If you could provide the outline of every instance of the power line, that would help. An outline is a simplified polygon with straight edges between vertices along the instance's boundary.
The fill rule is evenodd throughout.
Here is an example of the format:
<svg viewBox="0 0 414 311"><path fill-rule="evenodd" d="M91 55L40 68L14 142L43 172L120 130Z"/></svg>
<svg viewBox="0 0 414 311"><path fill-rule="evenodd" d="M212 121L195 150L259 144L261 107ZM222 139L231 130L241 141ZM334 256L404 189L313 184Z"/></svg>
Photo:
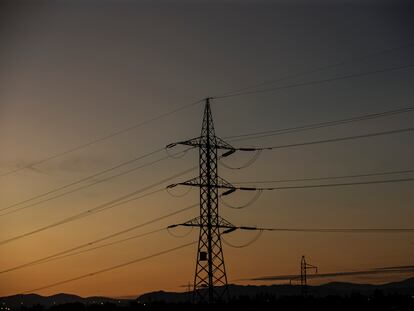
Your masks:
<svg viewBox="0 0 414 311"><path fill-rule="evenodd" d="M399 233L414 233L414 228L264 228L252 226L237 226L229 225L227 226L222 226L222 228L228 228L222 233L229 233L237 230L258 231L258 234L250 241L241 245L237 245L230 243L223 238L223 242L229 246L235 248L243 248L249 246L257 241L261 235L264 231L273 232L289 232L312 233L348 233L369 234L378 233L382 234Z"/></svg>
<svg viewBox="0 0 414 311"><path fill-rule="evenodd" d="M37 291L46 289L60 285L76 281L93 276L107 272L117 269L139 262L163 255L169 253L176 251L195 244L198 242L194 241L189 243L188 243L162 251L143 257L136 259L120 264L116 265L89 273L85 274L79 276L54 283L44 286L29 290L22 292L22 294L31 293Z"/></svg>
<svg viewBox="0 0 414 311"><path fill-rule="evenodd" d="M171 179L182 175L194 169L193 167L189 170L174 176L155 184L148 187L144 188L145 190L141 189L121 198L99 206L91 210L84 212L47 226L41 228L16 237L6 240L0 241L0 245L4 244L23 237L46 230L50 228L88 216L95 212L95 213L104 208L106 209L115 207L111 205L130 196L137 194L161 183L163 183ZM410 130L413 130L414 128L404 129L385 132L354 136L318 141L278 146L269 147L265 148L260 148L265 150L298 146L307 145L337 141L353 139L358 138L375 136L399 132ZM315 185L300 186L278 187L278 190L287 189L310 188L320 187L324 187L343 186L352 184L354 185L358 183L343 183L341 184ZM363 182L358 184L377 183L383 183L396 182L411 181L411 179L407 179L403 180L397 180L379 181ZM155 192L159 192L159 190ZM116 206L121 204L117 204Z"/></svg>
<svg viewBox="0 0 414 311"><path fill-rule="evenodd" d="M190 227L197 227L200 231L194 281L194 294L202 301L207 298L209 303L222 299L227 290L227 279L222 250L221 235L227 234L237 229L265 231L289 230L294 231L299 229L263 228L240 226L235 226L225 219L219 216L219 197L228 195L237 190L259 191L304 188L327 187L414 181L414 177L408 178L393 179L358 182L297 186L271 187L237 187L218 176L217 171L218 150L224 151L220 158L231 156L236 150L247 151L272 150L281 146L267 147L235 148L215 135L210 103L210 98L206 98L202 127L201 136L188 140L170 144L165 148L171 148L177 145L191 146L198 147L200 152L199 165L199 176L180 183L171 184L166 188L172 188L178 185L200 188L200 216L191 219L183 223L170 225L167 229L179 226ZM414 229L399 228L369 229L300 229L304 230L318 230L318 232L356 232L414 232ZM414 128L402 129L367 134L349 137L344 137L321 141L317 143L368 137L410 131ZM219 196L219 189L224 190ZM306 142L306 144L312 144L317 142ZM199 291L203 287L203 292Z"/></svg>
<svg viewBox="0 0 414 311"><path fill-rule="evenodd" d="M95 185L100 184L121 176L129 174L143 168L153 165L169 158L169 156L167 156L148 163L144 164L105 178L90 183L76 188L39 201L33 203L13 210L2 214L0 214L0 217L14 213L18 211L32 207L69 194L91 187ZM125 162L106 170L100 172L91 176L85 178L79 181L74 182L52 190L47 192L28 199L14 204L4 208L0 210L1 211L9 209L31 201L48 195L68 187L79 183L87 179L97 176L121 166L126 165L127 162L129 162L128 164L135 160L131 160L126 162ZM141 158L149 156L154 154L158 152L163 149L159 149L143 156ZM182 153L185 154L185 153L192 148L190 148L176 154Z"/></svg>
<svg viewBox="0 0 414 311"><path fill-rule="evenodd" d="M314 233L410 233L414 232L414 228L308 228L267 228L245 227L240 227L241 229L248 230L260 230L264 231L285 232L293 232Z"/></svg>
<svg viewBox="0 0 414 311"><path fill-rule="evenodd" d="M0 241L0 246L35 234L69 223L104 211L125 204L134 200L137 200L154 194L162 191L165 189L159 189L152 192L124 201L122 201L122 198L113 200L113 201L100 205L94 208L74 215L48 225L39 228L11 238L4 240ZM123 197L129 197L134 195L136 193L131 193Z"/></svg>
<svg viewBox="0 0 414 311"><path fill-rule="evenodd" d="M98 273L102 273L110 270L118 268L127 264L130 264L137 261L136 259L135 261L126 263L95 272L94 273L83 276L68 280L53 284L50 286L55 286L64 283L73 281L78 279L81 278L93 275ZM368 183L391 182L403 181L414 180L414 178L412 179L407 179L380 181L376 181L364 182L364 184ZM379 133L374 133L376 134L369 134L361 136L362 135L358 136L358 138L365 137L369 137L373 136L380 135ZM274 190L278 189L287 188L287 187L280 187L278 188L261 188L264 190ZM261 230L284 230L286 229L263 228L258 229ZM397 130L389 132L388 133L388 134L392 132L394 132L392 133L406 131L409 129L399 129L401 130ZM262 150L266 149L266 150L278 148L281 146L275 146L277 147L259 148ZM111 208L119 204L124 204L125 202L126 201L122 201L115 205L109 205L110 209ZM237 96L248 94L246 92L244 93L234 94L230 96ZM318 185L320 186L336 186L341 184L328 184L330 185ZM385 229L388 230L414 230L414 229ZM388 71L397 70L396 68L390 69L390 68L386 70ZM359 76L364 75L368 74L368 73L361 73L357 75ZM308 187L312 187L319 186L317 185L314 185L310 186L305 186ZM170 250L169 251L165 251L157 254L162 254L166 252L169 252ZM350 183L346 184L344 183L340 185L350 185L351 183ZM255 91L258 92L263 92L267 90L261 90L259 91ZM325 230L331 230L329 229L324 229L323 228L324 232L328 232ZM337 79L341 79L345 77L343 77L335 78ZM339 232L336 230L343 230L341 229L335 229L336 231L334 232ZM376 73L379 72L384 72L384 70L382 71L376 71ZM362 184L360 183L352 183L353 184ZM380 134L384 136L384 132ZM100 211L103 209L99 209L96 211ZM62 258L62 255L67 255L65 254L60 254ZM370 72L369 74L372 74L374 72ZM250 95L253 92L249 92ZM342 141L345 138L341 138ZM115 202L111 202L109 204L113 203ZM367 230L371 230L369 229L364 229ZM101 182L103 181L99 181L97 182ZM84 252L85 250L81 251ZM0 244L2 244L1 241ZM327 81L326 79L325 82ZM346 138L349 139L351 138ZM318 142L319 143L322 141ZM326 142L328 141L323 141ZM106 208L108 207L107 205ZM102 246L97 246L100 247ZM148 258L150 257L145 257Z"/></svg>
<svg viewBox="0 0 414 311"><path fill-rule="evenodd" d="M255 231L264 231L287 232L298 232L321 233L409 233L414 232L414 228L285 228L267 227L245 226L236 226L228 223L226 224L216 225L221 229L225 229L221 234L227 234L236 230ZM188 223L184 223L171 225L167 228L171 228L179 226L190 227L198 227L201 225Z"/></svg>
<svg viewBox="0 0 414 311"><path fill-rule="evenodd" d="M164 160L168 158L169 157L165 157L153 161L146 164L141 165L120 173L108 177L91 183L86 185L82 186L76 188L48 198L44 199L40 201L36 202L30 204L13 210L2 214L0 214L0 217L4 216L35 206L66 195L91 187L97 184L103 183L114 178L131 173L139 169L155 164Z"/></svg>
<svg viewBox="0 0 414 311"><path fill-rule="evenodd" d="M50 262L69 257L78 255L89 252L106 247L124 242L130 240L146 236L166 230L165 228L155 230L126 238L112 242L100 245L90 248L74 252L71 250L66 251L52 255L36 260L17 266L4 270L0 271L0 274L14 271L19 270L26 267L29 267ZM75 249L80 249L79 247Z"/></svg>
<svg viewBox="0 0 414 311"><path fill-rule="evenodd" d="M77 252L71 253L46 260L41 262L42 263L46 263L52 261L58 260L69 257L78 255L100 249L110 246L118 244L135 239L143 237L160 232L164 231L167 229L165 228L161 228L155 230L128 237L123 239L118 240L104 244L96 246L92 248L84 249L86 250L81 250Z"/></svg>
<svg viewBox="0 0 414 311"><path fill-rule="evenodd" d="M93 174L73 182L64 185L46 192L36 195L22 201L15 203L4 208L1 208L0 211L3 211L14 207L48 195L64 189L75 185L99 176L111 171L132 163L150 156L162 151L163 148L148 153L127 161L118 164L109 168L105 169ZM118 175L113 175L116 177L110 177L113 178L120 176ZM77 189L83 189L82 187ZM106 181L110 179L105 179ZM95 184L99 182L95 182Z"/></svg>
<svg viewBox="0 0 414 311"><path fill-rule="evenodd" d="M81 187L72 190L44 200L29 205L0 215L3 216L17 211L23 209L48 201L85 188L90 187L96 184L101 183L116 177L123 175L165 159L167 158L163 158L152 162L132 169L109 177ZM45 196L49 194L78 183L80 182L114 169L142 158L151 155L160 151L162 149L159 149L142 156L129 161L123 163L80 180L80 181L75 182L50 191L45 193L14 204L0 210L1 211L8 209L27 202L31 200ZM269 147L263 149L271 149L289 147L312 144L319 143L323 143L337 141L360 138L395 133L413 129L403 129L394 131L362 135L343 138L339 138L331 140L327 140L297 144ZM411 108L407 108L401 110L385 112L386 113L392 113L411 110ZM385 113L373 114L376 115L382 115ZM186 150L182 152L186 152Z"/></svg>
<svg viewBox="0 0 414 311"><path fill-rule="evenodd" d="M393 134L410 132L414 130L414 126L409 128L405 128L393 130L365 134L352 136L341 137L329 139L297 143L280 145L267 147L262 147L240 148L235 148L234 150L246 151L269 150L279 149L286 148L304 146L317 144L337 142L357 139L373 137L385 135L389 135Z"/></svg>
<svg viewBox="0 0 414 311"><path fill-rule="evenodd" d="M41 258L10 268L0 271L0 274L17 270L27 267L71 256L87 252L109 246L121 243L126 241L140 237L147 236L147 235L165 230L165 228L158 229L153 231L142 234L137 235L120 240L101 245L75 253L73 252L93 245L124 234L154 223L168 218L184 212L193 208L197 206L197 204L192 205L171 213L160 216L151 220L145 222L111 234L105 236L76 246Z"/></svg>
<svg viewBox="0 0 414 311"><path fill-rule="evenodd" d="M369 177L374 176L393 175L400 174L413 173L414 169L407 169L409 170L390 171L374 173L356 174L349 175L333 176L317 177L303 178L283 179L275 180L253 181L233 182L233 184L251 184L272 183L281 183L290 182L313 181L321 180L342 179L350 178Z"/></svg>
<svg viewBox="0 0 414 311"><path fill-rule="evenodd" d="M228 92L218 96L217 97L229 95L256 88L267 85L273 84L284 80L318 72L344 65L352 62L362 60L366 58L371 58L371 57L407 48L414 46L414 42L386 49L382 49L377 51L359 56L355 56L347 60L344 60L337 63L331 64L326 65L309 70L283 76L277 79L245 87L237 89L233 91Z"/></svg>
<svg viewBox="0 0 414 311"><path fill-rule="evenodd" d="M122 134L130 131L145 125L163 118L178 112L195 105L203 101L204 100L200 100L181 106L168 112L163 113L157 116L147 120L141 122L126 128L119 130L107 135L77 146L59 153L43 158L42 160L36 161L28 165L23 166L7 172L0 174L0 177L6 176L15 173L24 169L30 168L46 162L68 154L88 147L92 145Z"/></svg>
<svg viewBox="0 0 414 311"><path fill-rule="evenodd" d="M91 209L63 219L54 223L45 226L23 234L7 239L0 241L0 246L47 230L61 225L81 219L89 216L127 203L136 200L152 195L159 192L164 191L164 189L162 188L140 196L134 198L130 198L135 195L146 191L159 185L193 171L197 167L194 167L189 169L171 176L162 180L140 189L120 197L111 201L97 206Z"/></svg>
<svg viewBox="0 0 414 311"><path fill-rule="evenodd" d="M44 158L38 161L32 162L31 164L16 168L16 169L0 174L0 177L6 176L17 172L21 170L33 167L43 163L88 147L92 145L130 131L178 112L202 102L204 100L199 100L182 106L147 120L141 122L126 128L122 129L88 142ZM370 54L352 58L349 60L316 68L312 70L285 76L274 81L261 83L256 85L243 88L214 97L215 99L252 94L258 92L264 92L278 89L280 88L256 91L254 92L243 92L235 93L233 92L241 91L262 86L284 80L286 79L320 71L330 68L336 67L352 61L365 58L373 55L385 53L404 48L410 47L414 44L410 43L405 45L383 50ZM404 69L397 67L390 68L367 73L356 74L357 76L395 70ZM306 85L309 83L318 83L329 82L326 80L318 80L320 81L307 82ZM352 78L349 76L334 78L327 80L332 81L332 79L337 79ZM303 85L292 85L290 86L284 86L279 88L295 87Z"/></svg>
<svg viewBox="0 0 414 311"><path fill-rule="evenodd" d="M222 238L223 242L228 246L232 247L233 248L244 248L249 246L256 242L260 237L262 234L264 230L257 229L258 233L252 239L246 243L237 245L238 244L234 244L228 241L223 237Z"/></svg>
<svg viewBox="0 0 414 311"><path fill-rule="evenodd" d="M337 183L325 184L308 185L296 186L292 186L270 187L234 187L233 189L252 191L269 191L278 190L297 189L318 188L329 187L350 186L361 185L378 184L395 183L406 182L410 182L414 181L414 177L412 178L391 179L385 180L364 181L356 182Z"/></svg>
<svg viewBox="0 0 414 311"><path fill-rule="evenodd" d="M306 82L290 84L288 85L271 88L261 90L251 91L242 92L228 95L213 97L213 99L217 99L228 98L232 97L249 95L261 93L272 92L279 90L286 89L295 88L305 86L321 84L336 81L357 78L377 74L382 73L402 70L414 67L414 64L407 64L407 65L391 67L372 71L369 71L340 76L324 79L310 81Z"/></svg>
<svg viewBox="0 0 414 311"><path fill-rule="evenodd" d="M350 118L342 119L311 124L306 125L275 130L263 131L247 134L228 136L226 138L233 142L251 139L261 138L265 137L278 135L299 132L309 130L340 125L349 123L377 118L399 114L410 112L414 111L414 106L409 107L381 112L377 113L369 114L362 115Z"/></svg>
<svg viewBox="0 0 414 311"><path fill-rule="evenodd" d="M346 271L318 274L314 274L307 276L312 279L319 278L328 278L345 276L368 275L384 274L407 273L414 273L414 267L402 267L398 268L386 270L382 270L378 268L362 271ZM254 281L289 280L297 279L300 278L300 275L278 275L276 276L268 276L252 278L245 280Z"/></svg>

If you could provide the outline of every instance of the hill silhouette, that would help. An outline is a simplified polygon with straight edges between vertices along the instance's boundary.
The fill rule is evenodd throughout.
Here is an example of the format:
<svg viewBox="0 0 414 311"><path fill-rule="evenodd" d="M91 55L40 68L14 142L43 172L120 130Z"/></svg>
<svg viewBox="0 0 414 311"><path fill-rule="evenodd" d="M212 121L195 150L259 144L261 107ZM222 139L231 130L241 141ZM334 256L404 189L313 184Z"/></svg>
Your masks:
<svg viewBox="0 0 414 311"><path fill-rule="evenodd" d="M192 295L187 292L176 292L156 291L143 294L134 299L117 299L113 298L96 296L92 297L82 297L75 295L62 293L51 296L43 296L35 294L23 294L4 297L0 297L0 305L9 307L12 310L20 310L22 306L29 308L38 305L48 308L59 305L79 303L86 305L91 305L110 304L120 306L124 306L135 300L140 303L186 303L190 301ZM379 285L350 283L346 282L332 282L316 286L308 286L308 296L319 297L339 296L340 297L351 296L355 294L370 296L380 292L385 295L414 295L414 278L410 278L399 282L395 282ZM232 299L257 299L257 297L290 297L299 296L301 292L300 285L228 285Z"/></svg>
<svg viewBox="0 0 414 311"><path fill-rule="evenodd" d="M414 278L410 278L402 281L378 285L353 283L347 282L332 282L316 286L308 286L308 294L316 297L339 296L346 296L356 293L364 295L371 295L379 291L384 294L414 295ZM269 295L277 297L301 295L301 287L297 285L229 285L230 296L234 298L246 297L253 298L262 295ZM136 298L141 302L164 302L171 303L186 302L190 300L190 293L157 291L144 294Z"/></svg>
<svg viewBox="0 0 414 311"><path fill-rule="evenodd" d="M43 296L36 294L22 294L4 297L0 297L0 305L9 307L13 310L19 309L23 306L30 307L38 305L43 306L47 308L57 305L68 304L73 303L94 304L98 304L111 303L121 305L126 303L130 300L124 299L116 299L112 298L95 296L86 298L71 294L60 293L50 296Z"/></svg>

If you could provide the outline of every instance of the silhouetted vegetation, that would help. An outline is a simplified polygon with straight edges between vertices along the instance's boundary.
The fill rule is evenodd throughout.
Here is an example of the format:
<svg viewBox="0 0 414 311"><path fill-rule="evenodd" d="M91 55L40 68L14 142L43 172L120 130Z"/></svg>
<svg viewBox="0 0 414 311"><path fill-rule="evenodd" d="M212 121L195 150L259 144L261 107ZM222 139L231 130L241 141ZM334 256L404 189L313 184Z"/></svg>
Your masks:
<svg viewBox="0 0 414 311"><path fill-rule="evenodd" d="M109 303L95 304L70 303L53 306L47 309L39 305L29 307L21 306L20 311L124 311L145 311L172 310L195 310L199 311L208 310L282 310L290 311L294 310L321 311L330 311L334 310L341 311L371 310L380 311L410 311L414 310L414 297L409 295L394 294L390 295L384 295L381 291L377 291L372 295L366 296L356 293L346 296L309 297L293 296L277 297L269 295L258 295L253 298L246 296L242 296L225 303L210 305L183 303L168 303L160 301L145 303L141 303L134 301L120 305Z"/></svg>

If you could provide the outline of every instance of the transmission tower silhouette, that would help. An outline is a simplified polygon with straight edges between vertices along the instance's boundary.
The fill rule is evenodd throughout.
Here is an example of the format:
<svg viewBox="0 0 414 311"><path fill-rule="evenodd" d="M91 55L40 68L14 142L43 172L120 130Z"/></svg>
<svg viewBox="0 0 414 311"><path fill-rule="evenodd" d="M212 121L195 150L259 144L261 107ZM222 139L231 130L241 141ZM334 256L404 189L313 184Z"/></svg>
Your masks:
<svg viewBox="0 0 414 311"><path fill-rule="evenodd" d="M301 283L301 291L302 295L306 295L307 291L307 271L310 270L315 270L315 273L318 273L318 268L315 266L307 263L306 260L305 256L302 256L301 261L301 273L300 277Z"/></svg>
<svg viewBox="0 0 414 311"><path fill-rule="evenodd" d="M196 138L168 145L168 149L178 144L195 147L199 148L199 176L184 182L167 186L170 188L179 185L194 186L200 188L200 216L178 225L172 225L168 228L179 226L200 227L193 291L194 290L196 301L212 303L222 300L228 292L227 278L221 239L221 235L236 230L236 227L226 220L219 216L219 189L228 189L220 195L226 195L234 192L236 188L228 182L218 176L218 150L226 150L220 157L226 157L235 152L235 148L215 135L214 125L210 105L210 98L206 98L201 132L201 136Z"/></svg>

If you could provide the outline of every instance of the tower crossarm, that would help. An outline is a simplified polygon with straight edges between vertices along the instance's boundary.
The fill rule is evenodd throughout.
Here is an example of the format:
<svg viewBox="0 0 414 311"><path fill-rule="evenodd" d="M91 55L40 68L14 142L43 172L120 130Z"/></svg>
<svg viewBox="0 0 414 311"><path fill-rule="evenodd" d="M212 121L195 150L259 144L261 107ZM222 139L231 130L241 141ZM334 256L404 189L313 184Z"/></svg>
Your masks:
<svg viewBox="0 0 414 311"><path fill-rule="evenodd" d="M172 143L166 146L167 149L175 147L177 145L181 145L193 147L205 148L206 146L206 142L205 138L201 137L197 137L188 140L176 142L177 143ZM219 149L232 151L236 151L236 148L231 145L220 138L216 136L215 135L215 139L214 144L210 142L209 147L215 149Z"/></svg>
<svg viewBox="0 0 414 311"><path fill-rule="evenodd" d="M304 268L307 270L315 270L315 273L318 273L318 267L307 263L306 262Z"/></svg>
<svg viewBox="0 0 414 311"><path fill-rule="evenodd" d="M233 231L239 228L220 216L218 218L218 223L216 224L212 224L211 226L212 228L225 229L225 233L228 233ZM202 223L201 219L200 217L196 217L192 219L183 223L178 224L174 224L167 227L169 229L174 228L179 226L188 227L197 227L201 228L206 227L206 225Z"/></svg>
<svg viewBox="0 0 414 311"><path fill-rule="evenodd" d="M217 177L217 181L214 180L214 181L209 184L207 184L203 183L200 179L200 177L196 177L186 181L169 185L167 188L172 188L177 186L178 185L192 186L201 187L209 187L213 188L230 189L235 189L237 188L224 179L218 176Z"/></svg>

